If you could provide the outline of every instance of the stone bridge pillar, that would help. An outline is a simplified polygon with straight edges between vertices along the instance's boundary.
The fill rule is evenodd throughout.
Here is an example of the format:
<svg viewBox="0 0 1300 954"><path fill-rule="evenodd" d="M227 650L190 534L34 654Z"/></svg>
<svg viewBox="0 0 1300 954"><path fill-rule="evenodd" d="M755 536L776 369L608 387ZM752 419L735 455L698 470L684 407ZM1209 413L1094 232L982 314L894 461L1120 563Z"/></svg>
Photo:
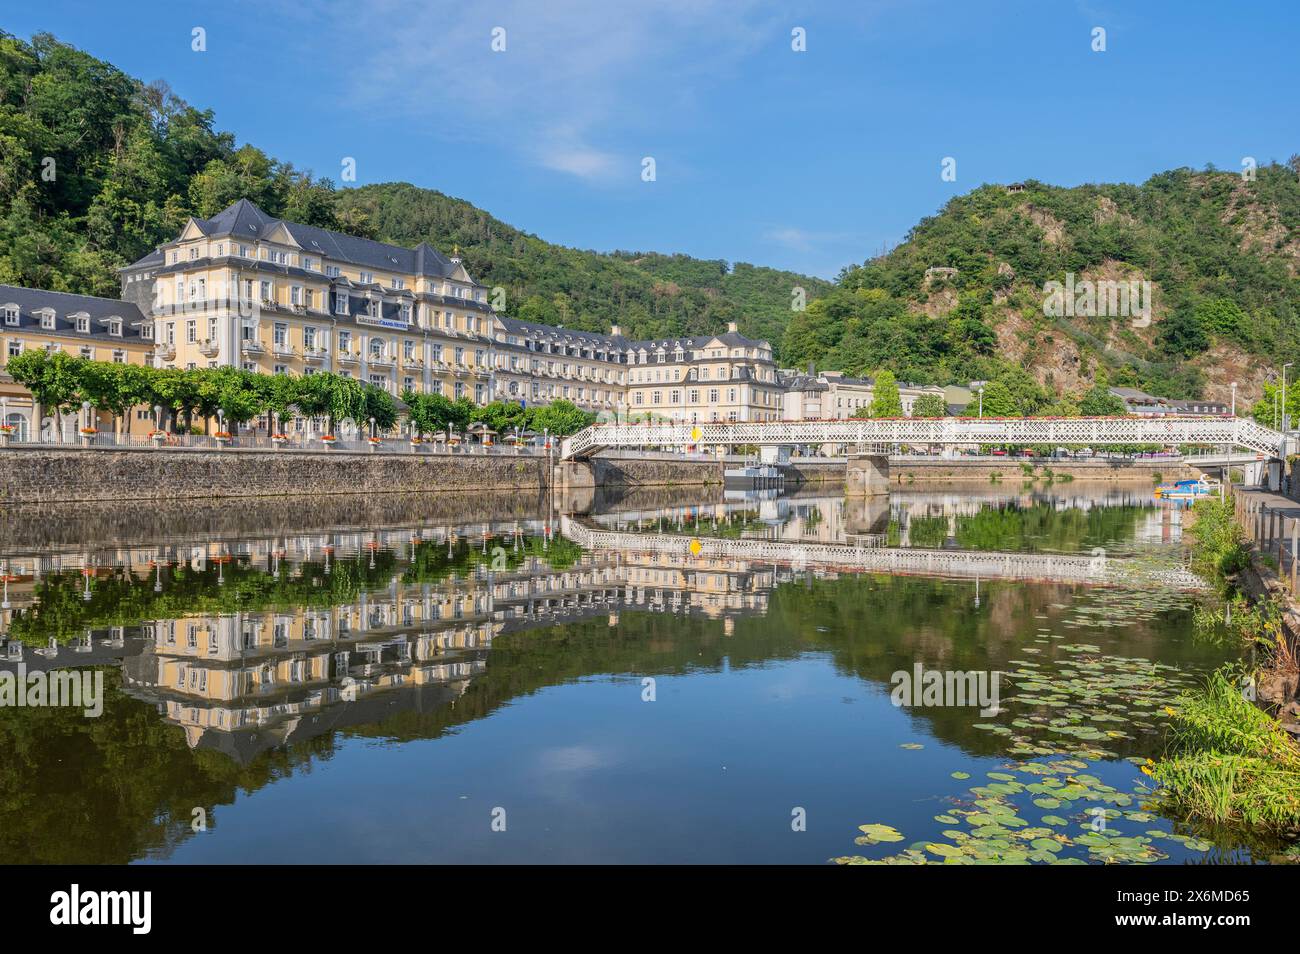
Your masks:
<svg viewBox="0 0 1300 954"><path fill-rule="evenodd" d="M846 497L865 497L889 494L889 465L887 456L874 454L855 454L848 456L846 464Z"/></svg>

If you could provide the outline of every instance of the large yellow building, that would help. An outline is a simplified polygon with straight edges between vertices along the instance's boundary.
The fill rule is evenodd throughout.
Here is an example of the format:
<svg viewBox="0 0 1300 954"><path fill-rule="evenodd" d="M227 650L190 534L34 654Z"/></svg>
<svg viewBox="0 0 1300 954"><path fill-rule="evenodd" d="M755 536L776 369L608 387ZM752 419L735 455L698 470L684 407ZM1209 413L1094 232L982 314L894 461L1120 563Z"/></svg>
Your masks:
<svg viewBox="0 0 1300 954"><path fill-rule="evenodd" d="M396 395L407 389L476 401L512 400L533 404L565 399L596 413L643 415L678 420L780 420L781 396L770 344L742 337L733 323L724 334L637 342L626 338L616 325L607 336L517 320L492 312L486 289L472 279L457 256L447 257L426 243L411 249L276 219L242 199L209 220L191 219L179 237L122 271L122 294L153 318L157 366L184 368L235 366L266 373L311 374L325 369L383 387Z"/></svg>
<svg viewBox="0 0 1300 954"><path fill-rule="evenodd" d="M44 350L97 361L139 364L149 363L153 350L152 323L133 302L4 285L0 285L0 362L4 363L28 350ZM0 422L11 427L13 440L24 441L43 435L45 439L76 439L79 414L55 415L50 409L36 408L29 393L0 368Z"/></svg>
<svg viewBox="0 0 1300 954"><path fill-rule="evenodd" d="M493 355L492 315L484 288L471 279L458 257L447 257L424 242L410 249L273 218L245 199L207 220L191 219L177 239L121 271L123 296L153 316L157 366L184 368L235 366L265 373L313 374L324 369L380 386L395 394L407 389L469 398L481 404L491 400Z"/></svg>

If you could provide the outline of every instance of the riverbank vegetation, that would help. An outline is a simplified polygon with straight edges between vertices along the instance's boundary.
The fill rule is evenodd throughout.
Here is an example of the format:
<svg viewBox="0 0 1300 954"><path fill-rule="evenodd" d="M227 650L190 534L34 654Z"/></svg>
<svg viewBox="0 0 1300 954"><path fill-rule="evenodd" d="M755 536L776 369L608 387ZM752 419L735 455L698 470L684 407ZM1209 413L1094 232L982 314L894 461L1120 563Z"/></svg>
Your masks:
<svg viewBox="0 0 1300 954"><path fill-rule="evenodd" d="M1300 833L1300 748L1280 721L1256 704L1256 673L1235 665L1216 670L1202 687L1184 694L1168 712L1172 720L1169 746L1165 756L1143 768L1159 785L1167 807L1178 814L1212 826L1245 827L1253 834L1293 838ZM1249 549L1230 502L1211 498L1194 504L1192 563L1197 572L1215 583L1224 601L1222 618L1216 609L1200 609L1195 617L1198 633L1214 632L1240 648L1257 647L1265 651L1268 668L1294 668L1295 663L1282 627L1282 606L1271 596L1250 602L1237 590L1237 576L1250 565Z"/></svg>
<svg viewBox="0 0 1300 954"><path fill-rule="evenodd" d="M1204 687L1185 696L1169 711L1173 720L1169 754L1145 770L1160 784L1168 805L1186 816L1214 824L1239 824L1283 834L1300 830L1300 748L1279 722L1254 704L1249 679L1235 678L1229 669L1215 671Z"/></svg>

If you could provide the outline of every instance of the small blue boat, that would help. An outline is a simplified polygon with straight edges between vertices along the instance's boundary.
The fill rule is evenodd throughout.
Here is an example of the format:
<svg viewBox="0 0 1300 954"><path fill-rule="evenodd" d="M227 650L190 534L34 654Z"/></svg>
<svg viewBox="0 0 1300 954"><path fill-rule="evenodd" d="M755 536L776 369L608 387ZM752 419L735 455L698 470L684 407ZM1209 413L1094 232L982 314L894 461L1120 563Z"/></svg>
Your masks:
<svg viewBox="0 0 1300 954"><path fill-rule="evenodd" d="M1172 484L1165 484L1158 486L1155 490L1155 497L1159 499L1182 500L1193 500L1219 494L1221 490L1221 482L1214 478L1199 477L1201 478L1180 480Z"/></svg>

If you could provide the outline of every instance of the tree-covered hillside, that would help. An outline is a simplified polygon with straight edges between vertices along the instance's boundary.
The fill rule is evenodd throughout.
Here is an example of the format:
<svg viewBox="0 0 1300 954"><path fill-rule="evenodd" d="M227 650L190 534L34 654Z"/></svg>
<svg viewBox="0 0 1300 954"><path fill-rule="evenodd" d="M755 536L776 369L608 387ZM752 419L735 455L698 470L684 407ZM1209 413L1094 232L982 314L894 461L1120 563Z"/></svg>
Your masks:
<svg viewBox="0 0 1300 954"><path fill-rule="evenodd" d="M145 85L107 63L43 34L25 41L0 31L0 282L115 297L120 287L114 270L176 236L188 216L208 217L243 196L276 216L408 245L424 240L447 252L459 245L472 274L485 285L504 287L507 314L589 330L605 330L614 322L638 336L715 331L734 319L746 333L780 342L795 286L805 288L808 300L829 290L832 283L783 271L680 256L582 251L554 245L507 225L465 201L400 182L338 191L330 180L317 178L215 129L213 112L189 106L161 83Z"/></svg>
<svg viewBox="0 0 1300 954"><path fill-rule="evenodd" d="M1088 185L1064 189L1030 181L1017 188L987 185L950 201L939 215L921 221L893 252L843 272L836 290L790 321L783 342L784 357L793 363L811 360L859 373L890 366L903 378L941 383L997 378L1013 367L1028 368L1048 393L1078 392L1104 368L1112 384L1138 385L1174 397L1227 396L1229 381L1238 380L1247 395L1257 394L1268 373L1300 352L1300 158L1260 167L1253 182L1236 173L1182 169L1159 174L1140 185ZM1046 316L1044 288L1048 281L1066 282L1068 272L1077 280L1150 280L1154 301L1149 324L1128 317Z"/></svg>

